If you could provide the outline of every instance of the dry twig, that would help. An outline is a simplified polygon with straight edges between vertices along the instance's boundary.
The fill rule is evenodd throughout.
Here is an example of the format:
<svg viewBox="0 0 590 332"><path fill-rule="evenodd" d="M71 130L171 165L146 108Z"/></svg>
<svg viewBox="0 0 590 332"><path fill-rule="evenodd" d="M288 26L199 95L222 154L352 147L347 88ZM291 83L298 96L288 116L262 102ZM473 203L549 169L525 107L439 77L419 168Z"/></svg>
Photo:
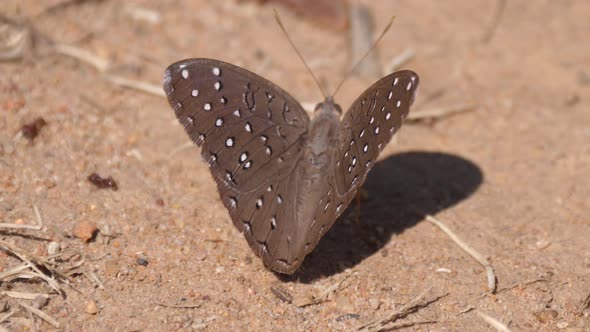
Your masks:
<svg viewBox="0 0 590 332"><path fill-rule="evenodd" d="M444 293L446 294L436 296L429 299L425 298L425 295L431 291L432 287L430 287L415 298L411 301L398 310L388 316L384 318L372 321L356 328L360 331L364 330L387 329L387 325L393 323L402 318L404 318L411 314L416 312L420 309L424 308L433 303L449 295L449 293Z"/></svg>
<svg viewBox="0 0 590 332"><path fill-rule="evenodd" d="M488 283L488 287L493 294L496 290L496 277L493 268L487 259L482 255L474 249L468 245L455 234L445 225L441 222L432 216L428 214L423 214L426 219L440 229L452 239L461 249L467 253L472 257L480 264L485 268L487 276Z"/></svg>

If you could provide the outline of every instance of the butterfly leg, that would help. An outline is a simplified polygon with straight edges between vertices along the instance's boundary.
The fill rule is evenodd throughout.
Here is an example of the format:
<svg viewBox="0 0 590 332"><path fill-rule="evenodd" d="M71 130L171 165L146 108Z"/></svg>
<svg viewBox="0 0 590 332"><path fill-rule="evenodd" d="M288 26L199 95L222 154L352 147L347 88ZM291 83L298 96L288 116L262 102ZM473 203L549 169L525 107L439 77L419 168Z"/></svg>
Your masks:
<svg viewBox="0 0 590 332"><path fill-rule="evenodd" d="M361 198L362 194L360 190L356 192L355 197L356 204L355 215L355 224L360 227L361 223L360 224L361 208Z"/></svg>

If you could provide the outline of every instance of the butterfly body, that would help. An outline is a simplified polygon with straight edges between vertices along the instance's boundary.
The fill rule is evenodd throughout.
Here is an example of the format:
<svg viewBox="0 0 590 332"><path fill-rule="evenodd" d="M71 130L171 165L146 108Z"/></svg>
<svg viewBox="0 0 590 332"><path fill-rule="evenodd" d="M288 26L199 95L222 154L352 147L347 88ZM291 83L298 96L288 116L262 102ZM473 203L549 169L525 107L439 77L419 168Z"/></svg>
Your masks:
<svg viewBox="0 0 590 332"><path fill-rule="evenodd" d="M201 154L206 161L217 184L220 197L237 229L243 233L250 246L269 268L277 272L290 274L299 268L304 259L347 207L383 148L399 128L413 101L418 82L418 76L410 71L401 71L388 75L366 90L353 104L340 120L342 109L329 97L317 106L312 121L296 100L279 87L259 76L237 66L211 59L188 59L170 65L165 73L164 88L170 104L187 133L196 144L202 147Z"/></svg>

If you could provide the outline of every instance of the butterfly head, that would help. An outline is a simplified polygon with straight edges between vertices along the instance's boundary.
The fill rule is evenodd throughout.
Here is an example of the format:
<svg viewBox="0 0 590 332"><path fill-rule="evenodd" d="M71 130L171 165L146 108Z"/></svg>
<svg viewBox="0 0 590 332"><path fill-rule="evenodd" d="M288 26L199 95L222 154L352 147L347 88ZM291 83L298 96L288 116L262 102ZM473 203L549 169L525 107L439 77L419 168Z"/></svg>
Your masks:
<svg viewBox="0 0 590 332"><path fill-rule="evenodd" d="M333 97L331 96L327 96L329 97L326 97L325 101L317 104L314 110L314 112L330 113L337 112L338 116L342 114L342 109L339 104L334 103Z"/></svg>

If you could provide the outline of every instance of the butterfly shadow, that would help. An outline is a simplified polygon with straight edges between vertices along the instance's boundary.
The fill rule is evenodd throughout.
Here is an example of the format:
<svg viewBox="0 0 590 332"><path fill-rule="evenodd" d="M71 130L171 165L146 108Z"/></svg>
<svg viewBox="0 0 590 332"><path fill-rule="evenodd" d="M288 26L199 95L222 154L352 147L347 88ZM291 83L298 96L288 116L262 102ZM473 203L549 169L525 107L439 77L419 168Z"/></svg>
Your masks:
<svg viewBox="0 0 590 332"><path fill-rule="evenodd" d="M297 280L304 283L309 283L320 278L333 275L355 266L378 251L391 241L392 235L400 233L423 220L423 216L416 212L435 214L460 202L475 192L482 182L483 174L479 167L467 160L455 155L432 152L408 152L391 156L377 163L369 174L363 188L360 208L361 212L357 222L358 213L356 209L357 204L353 201L347 210L322 239L313 252L309 254L298 272L286 280Z"/></svg>

